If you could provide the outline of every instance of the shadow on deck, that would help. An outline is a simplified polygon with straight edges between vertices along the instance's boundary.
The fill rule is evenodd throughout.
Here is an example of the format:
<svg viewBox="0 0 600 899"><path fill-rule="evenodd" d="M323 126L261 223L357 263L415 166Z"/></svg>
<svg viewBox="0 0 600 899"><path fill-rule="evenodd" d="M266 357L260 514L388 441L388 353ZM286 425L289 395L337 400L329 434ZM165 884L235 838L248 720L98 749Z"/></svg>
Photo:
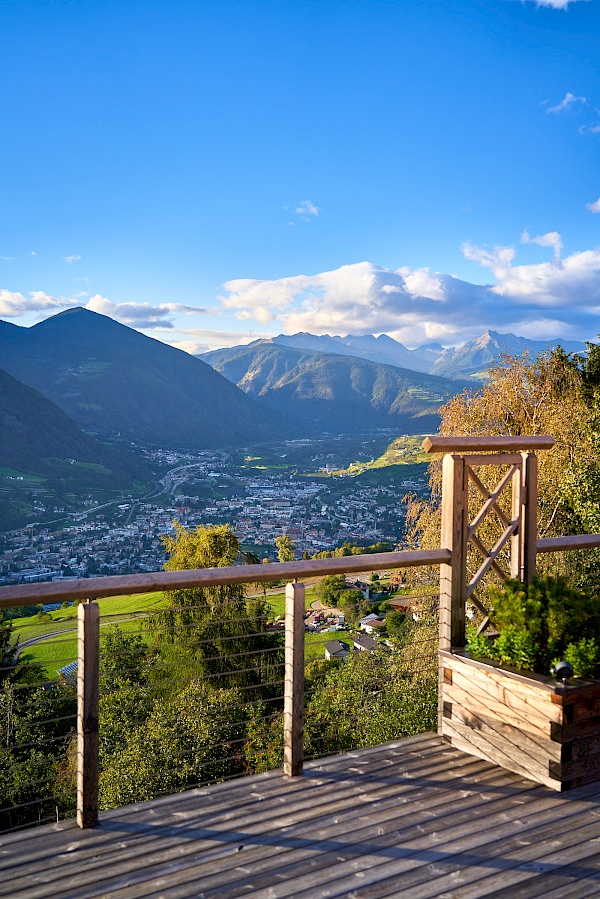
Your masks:
<svg viewBox="0 0 600 899"><path fill-rule="evenodd" d="M45 826L0 838L0 896L52 899L158 897L247 897L309 899L346 896L355 899L450 897L458 899L548 897L583 897L600 895L600 783L559 794L454 749L429 734L307 763L304 777L288 780L279 771L190 791L102 814L99 828L82 832L71 822Z"/></svg>

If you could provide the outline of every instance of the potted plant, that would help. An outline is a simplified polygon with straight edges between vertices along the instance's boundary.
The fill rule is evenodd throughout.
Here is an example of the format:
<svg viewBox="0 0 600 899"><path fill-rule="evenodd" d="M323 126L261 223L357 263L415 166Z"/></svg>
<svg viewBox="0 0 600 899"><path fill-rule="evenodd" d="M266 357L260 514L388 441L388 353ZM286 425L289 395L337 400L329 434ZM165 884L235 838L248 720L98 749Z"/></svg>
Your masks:
<svg viewBox="0 0 600 899"><path fill-rule="evenodd" d="M563 577L534 578L530 586L510 579L501 587L489 587L491 637L470 630L465 652L441 652L443 671L442 696L442 733L457 747L560 791L600 779L600 679L600 598L572 589Z"/></svg>

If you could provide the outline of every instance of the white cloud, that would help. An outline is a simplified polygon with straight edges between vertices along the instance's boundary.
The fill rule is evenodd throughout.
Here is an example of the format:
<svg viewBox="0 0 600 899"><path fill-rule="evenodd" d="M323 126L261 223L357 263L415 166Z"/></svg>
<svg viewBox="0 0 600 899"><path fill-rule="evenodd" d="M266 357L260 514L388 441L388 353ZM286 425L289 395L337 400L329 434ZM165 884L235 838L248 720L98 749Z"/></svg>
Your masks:
<svg viewBox="0 0 600 899"><path fill-rule="evenodd" d="M585 96L578 96L570 92L567 92L562 100L555 106L549 107L547 110L548 113L557 113L569 110L576 104L586 105L587 101Z"/></svg>
<svg viewBox="0 0 600 899"><path fill-rule="evenodd" d="M558 9L567 10L571 3L579 2L579 0L535 0L537 7L548 7L554 9Z"/></svg>
<svg viewBox="0 0 600 899"><path fill-rule="evenodd" d="M305 217L307 221L311 216L315 217L319 217L319 211L318 207L313 204L311 200L306 199L306 200L301 201L295 210L296 214Z"/></svg>
<svg viewBox="0 0 600 899"><path fill-rule="evenodd" d="M586 208L593 213L600 213L600 197L599 199L593 202L586 204Z"/></svg>
<svg viewBox="0 0 600 899"><path fill-rule="evenodd" d="M79 255L72 255L68 256L62 257L64 261L68 264L72 264L73 263L81 260L81 256Z"/></svg>
<svg viewBox="0 0 600 899"><path fill-rule="evenodd" d="M219 348L245 345L256 340L273 336L264 332L250 331L232 331L201 329L184 329L180 328L165 330L163 338L159 327L153 333L154 337L193 354L200 353Z"/></svg>
<svg viewBox="0 0 600 899"><path fill-rule="evenodd" d="M135 328L152 329L159 327L166 328L174 327L170 317L176 314L196 314L204 312L202 308L170 303L154 306L147 303L114 303L98 294L88 300L85 306L86 309L108 316L122 323Z"/></svg>
<svg viewBox="0 0 600 899"><path fill-rule="evenodd" d="M11 256L0 256L0 261L9 262L7 261L11 261L15 258Z"/></svg>
<svg viewBox="0 0 600 899"><path fill-rule="evenodd" d="M41 291L31 291L27 296L18 292L12 292L6 289L0 289L0 315L9 318L19 317L30 312L48 311L67 308L72 305L78 305L73 301L59 297L52 297Z"/></svg>
<svg viewBox="0 0 600 899"><path fill-rule="evenodd" d="M172 328L173 324L171 318L177 314L191 315L205 312L203 308L171 303L160 304L155 306L147 303L114 303L97 293L87 301L84 308L106 315L131 327L149 329L159 327ZM73 297L54 297L42 291L31 291L26 295L0 288L0 316L7 318L16 318L33 313L52 313L83 305L82 300L89 295L85 292L79 292Z"/></svg>
<svg viewBox="0 0 600 899"><path fill-rule="evenodd" d="M516 250L513 246L478 247L467 241L462 248L465 257L490 270L491 284L473 284L448 274L404 267L392 270L364 262L313 275L298 275L270 281L240 280L225 283L222 305L225 310L235 310L239 320L264 322L275 320L286 333L305 331L320 334L344 334L387 333L410 345L435 340L448 344L463 342L486 328L547 338L568 336L591 339L598 331L598 309L600 305L600 248L574 253L562 260L558 258L563 242L556 231L526 240L554 250L555 258L548 262L530 265L515 265Z"/></svg>
<svg viewBox="0 0 600 899"><path fill-rule="evenodd" d="M432 275L428 267L423 268L412 271L407 267L398 269L398 273L402 274L404 281L404 285L409 294L416 297L424 297L436 300L443 300L445 296L444 288L439 275ZM382 289L385 293L400 292L400 288L396 286L385 285Z"/></svg>
<svg viewBox="0 0 600 899"><path fill-rule="evenodd" d="M525 229L521 236L521 242L525 244L536 244L542 247L552 247L554 251L554 256L556 260L559 260L563 246L561 235L557 232L549 232L545 234L531 237Z"/></svg>

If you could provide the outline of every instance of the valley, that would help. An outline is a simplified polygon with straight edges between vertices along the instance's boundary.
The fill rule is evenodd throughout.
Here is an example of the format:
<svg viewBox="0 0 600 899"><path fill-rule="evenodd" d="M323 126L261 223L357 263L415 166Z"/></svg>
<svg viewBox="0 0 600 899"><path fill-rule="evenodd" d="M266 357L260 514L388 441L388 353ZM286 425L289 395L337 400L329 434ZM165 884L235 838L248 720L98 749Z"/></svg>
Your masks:
<svg viewBox="0 0 600 899"><path fill-rule="evenodd" d="M81 504L79 510L53 523L33 522L0 535L0 584L22 583L106 574L123 574L160 569L166 558L160 536L170 532L174 518L189 528L203 524L231 523L245 550L273 560L276 555L274 539L288 533L298 554L331 549L346 541L368 543L383 541L396 545L402 540L404 525L404 495L412 491L424 495L427 490L427 469L419 454L420 438L394 438L392 453L388 449L394 434L386 431L372 435L293 440L261 445L252 450L208 451L193 455L169 450L146 450L148 462L162 470L153 489L140 498L126 490L109 503Z"/></svg>

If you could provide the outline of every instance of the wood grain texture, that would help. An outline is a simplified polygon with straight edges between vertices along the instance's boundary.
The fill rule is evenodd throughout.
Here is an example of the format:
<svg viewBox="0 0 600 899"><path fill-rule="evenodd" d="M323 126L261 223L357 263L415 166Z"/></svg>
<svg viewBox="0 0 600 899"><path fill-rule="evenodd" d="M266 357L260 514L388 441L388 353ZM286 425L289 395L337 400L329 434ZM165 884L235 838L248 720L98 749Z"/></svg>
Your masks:
<svg viewBox="0 0 600 899"><path fill-rule="evenodd" d="M88 602L79 606L78 612L77 727L77 822L80 828L95 827L98 822L99 752L99 608L96 603Z"/></svg>
<svg viewBox="0 0 600 899"><path fill-rule="evenodd" d="M290 583L286 587L285 632L284 716L284 773L289 776L298 776L302 774L303 766L304 704L304 645L305 628L304 624L305 594L304 584Z"/></svg>
<svg viewBox="0 0 600 899"><path fill-rule="evenodd" d="M454 452L472 452L495 451L504 452L541 449L550 449L556 442L552 436L452 436L437 435L426 437L421 445L427 453Z"/></svg>
<svg viewBox="0 0 600 899"><path fill-rule="evenodd" d="M436 565L449 560L449 552L443 549L429 550L411 550L335 558L303 560L292 562L222 567L173 571L161 571L130 575L118 575L61 582L28 584L0 587L0 608L18 605L68 601L87 598L91 595L98 598L158 591L233 584L254 583L335 574Z"/></svg>
<svg viewBox="0 0 600 899"><path fill-rule="evenodd" d="M102 814L98 829L80 831L66 822L0 838L0 896L20 899L120 899L196 897L226 899L245 896L257 899L323 899L334 896L361 899L406 896L410 899L559 896L597 895L600 882L600 788L597 784L562 795L457 750L435 735L420 736L305 764L305 777L288 779L279 771L171 796Z"/></svg>
<svg viewBox="0 0 600 899"><path fill-rule="evenodd" d="M545 678L532 679L447 652L441 652L440 657L446 673L442 687L443 718L441 732L454 746L560 791L564 791L600 778L600 683L564 686Z"/></svg>

